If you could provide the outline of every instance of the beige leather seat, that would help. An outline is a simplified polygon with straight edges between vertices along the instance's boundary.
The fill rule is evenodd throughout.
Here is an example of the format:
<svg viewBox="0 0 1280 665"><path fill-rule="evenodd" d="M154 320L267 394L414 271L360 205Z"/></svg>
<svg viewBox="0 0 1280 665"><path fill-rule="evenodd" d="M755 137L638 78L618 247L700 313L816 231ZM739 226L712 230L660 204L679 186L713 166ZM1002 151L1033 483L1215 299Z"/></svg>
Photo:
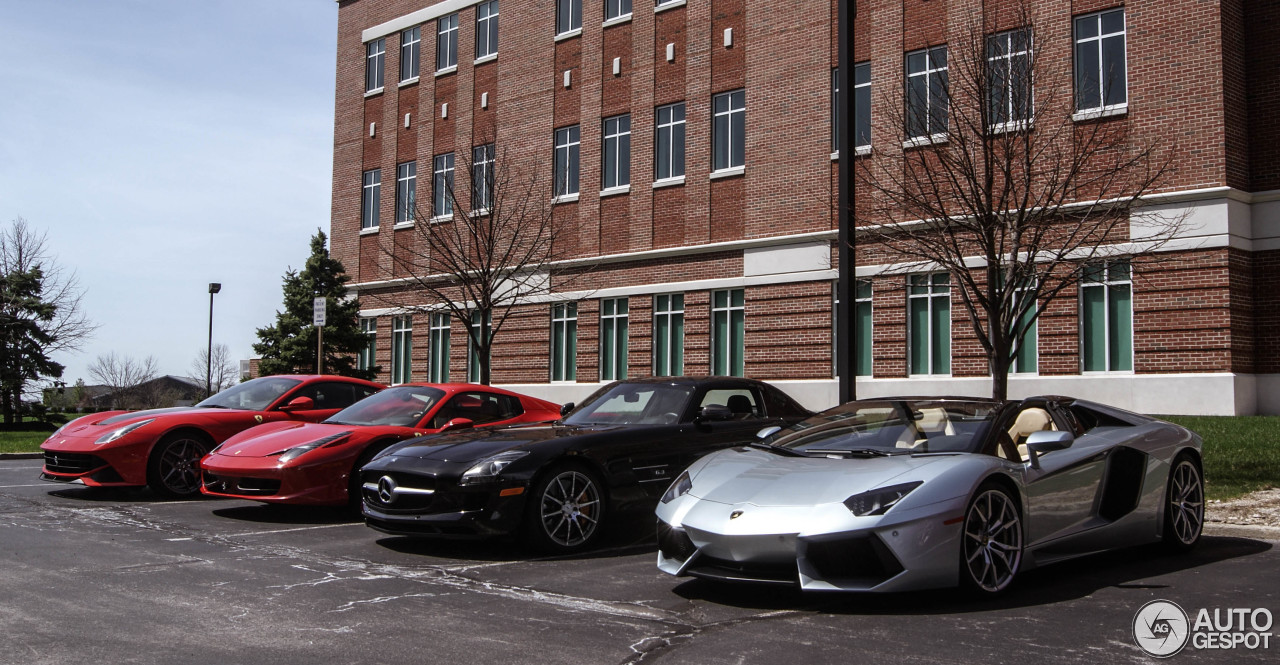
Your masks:
<svg viewBox="0 0 1280 665"><path fill-rule="evenodd" d="M1024 459L1028 459L1028 451L1026 447L1026 441L1030 434L1040 431L1052 431L1057 429L1050 415L1046 410L1036 407L1032 407L1024 410L1019 414L1015 422L1008 432L1009 436L1016 445L1020 456Z"/></svg>

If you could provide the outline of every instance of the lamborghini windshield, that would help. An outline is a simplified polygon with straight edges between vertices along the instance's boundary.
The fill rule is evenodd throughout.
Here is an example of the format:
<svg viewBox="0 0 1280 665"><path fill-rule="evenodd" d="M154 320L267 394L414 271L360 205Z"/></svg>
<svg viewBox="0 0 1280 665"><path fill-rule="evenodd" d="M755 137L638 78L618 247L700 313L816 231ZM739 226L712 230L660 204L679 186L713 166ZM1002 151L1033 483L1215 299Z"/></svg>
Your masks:
<svg viewBox="0 0 1280 665"><path fill-rule="evenodd" d="M443 390L422 386L402 386L387 389L362 400L352 405L332 416L324 422L334 424L370 426L379 425L405 427L416 427L445 394Z"/></svg>
<svg viewBox="0 0 1280 665"><path fill-rule="evenodd" d="M765 443L810 455L835 454L877 456L883 455L937 452L975 452L982 444L999 403L990 401L944 400L882 400L852 402L826 411L771 436Z"/></svg>

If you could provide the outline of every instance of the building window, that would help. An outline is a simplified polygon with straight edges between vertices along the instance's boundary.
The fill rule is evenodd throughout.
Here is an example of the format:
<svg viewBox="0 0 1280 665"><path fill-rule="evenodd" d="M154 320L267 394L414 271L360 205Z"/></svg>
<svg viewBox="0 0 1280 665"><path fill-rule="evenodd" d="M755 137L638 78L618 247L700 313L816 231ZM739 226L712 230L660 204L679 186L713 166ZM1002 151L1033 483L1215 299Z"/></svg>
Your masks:
<svg viewBox="0 0 1280 665"><path fill-rule="evenodd" d="M742 167L745 163L745 91L739 90L713 96L714 117L713 122L713 170L718 171Z"/></svg>
<svg viewBox="0 0 1280 665"><path fill-rule="evenodd" d="M416 188L416 162L406 162L397 166L396 198L396 223L410 222L414 220Z"/></svg>
<svg viewBox="0 0 1280 665"><path fill-rule="evenodd" d="M579 164L580 130L578 125L555 130L554 178L554 193L556 197L578 194L579 190Z"/></svg>
<svg viewBox="0 0 1280 665"><path fill-rule="evenodd" d="M385 37L366 43L366 67L365 71L366 81L366 92L371 92L382 89L384 85Z"/></svg>
<svg viewBox="0 0 1280 665"><path fill-rule="evenodd" d="M476 51L475 55L477 59L488 56L496 55L498 51L499 0L479 3L476 10Z"/></svg>
<svg viewBox="0 0 1280 665"><path fill-rule="evenodd" d="M626 379L628 367L628 338L629 304L628 298L601 299L600 332L600 379L606 381Z"/></svg>
<svg viewBox="0 0 1280 665"><path fill-rule="evenodd" d="M453 152L435 156L433 170L433 217L437 218L450 217L453 212L453 203L451 194L454 183L454 167L455 161Z"/></svg>
<svg viewBox="0 0 1280 665"><path fill-rule="evenodd" d="M577 303L561 303L552 305L551 348L551 362L550 381L576 381L576 373Z"/></svg>
<svg viewBox="0 0 1280 665"><path fill-rule="evenodd" d="M855 115L854 119L855 143L855 150L871 148L871 69L870 62L855 64L853 93Z"/></svg>
<svg viewBox="0 0 1280 665"><path fill-rule="evenodd" d="M472 196L471 206L473 212L482 213L488 211L492 204L494 178L495 144L490 144L473 147L471 174Z"/></svg>
<svg viewBox="0 0 1280 665"><path fill-rule="evenodd" d="M1127 105L1126 26L1124 8L1074 18L1075 42L1075 71L1076 105L1078 111L1100 111Z"/></svg>
<svg viewBox="0 0 1280 665"><path fill-rule="evenodd" d="M459 14L455 13L437 20L437 47L436 70L441 71L456 67L457 63L458 29Z"/></svg>
<svg viewBox="0 0 1280 665"><path fill-rule="evenodd" d="M400 81L408 81L419 77L420 52L420 38L421 26L416 26L401 32L400 60Z"/></svg>
<svg viewBox="0 0 1280 665"><path fill-rule="evenodd" d="M1031 34L1029 29L1023 28L989 36L987 42L987 56L989 83L989 124L994 129L1017 128L1023 126L1031 117L1032 84L1030 68L1031 48Z"/></svg>
<svg viewBox="0 0 1280 665"><path fill-rule="evenodd" d="M581 29L582 22L581 11L581 0L557 0L557 34L563 34Z"/></svg>
<svg viewBox="0 0 1280 665"><path fill-rule="evenodd" d="M631 148L631 124L629 114L605 119L603 125L604 136L603 141L602 188L606 190L626 186L630 183L629 165Z"/></svg>
<svg viewBox="0 0 1280 665"><path fill-rule="evenodd" d="M655 116L656 120L656 179L661 180L684 177L685 173L685 104L681 102L657 108Z"/></svg>
<svg viewBox="0 0 1280 665"><path fill-rule="evenodd" d="M605 0L605 21L630 15L632 12L632 0Z"/></svg>
<svg viewBox="0 0 1280 665"><path fill-rule="evenodd" d="M451 320L449 312L442 313L433 313L430 318L429 339L429 375L428 380L433 383L449 383L450 336L451 332Z"/></svg>
<svg viewBox="0 0 1280 665"><path fill-rule="evenodd" d="M1036 303L1029 304L1030 309L1019 318L1019 325L1027 326L1022 336L1013 341L1013 349L1012 362L1009 368L1011 372L1021 374L1036 374L1038 370L1037 329L1038 325L1035 315ZM1016 309L1022 306L1026 299L1032 296L1032 290L1028 287L1014 288L1012 306Z"/></svg>
<svg viewBox="0 0 1280 665"><path fill-rule="evenodd" d="M907 53L907 139L944 136L948 130L948 106L949 102L947 52L946 45Z"/></svg>
<svg viewBox="0 0 1280 665"><path fill-rule="evenodd" d="M684 308L684 294L664 294L654 296L653 331L653 375L658 376L683 376Z"/></svg>
<svg viewBox="0 0 1280 665"><path fill-rule="evenodd" d="M872 307L873 297L871 280L861 279L855 281L855 289L854 312L855 319L854 334L854 360L856 376L871 376L873 371L872 362Z"/></svg>
<svg viewBox="0 0 1280 665"><path fill-rule="evenodd" d="M711 371L713 375L744 376L745 324L745 297L743 289L712 291L711 325L710 338Z"/></svg>
<svg viewBox="0 0 1280 665"><path fill-rule="evenodd" d="M357 359L357 368L361 370L369 370L375 368L376 356L376 326L377 322L376 318L360 318L360 325L361 331L367 335L367 344L359 351Z"/></svg>
<svg viewBox="0 0 1280 665"><path fill-rule="evenodd" d="M371 229L379 227L380 173L380 169L374 169L363 172L362 200L361 229Z"/></svg>
<svg viewBox="0 0 1280 665"><path fill-rule="evenodd" d="M472 334L486 341L489 349L490 357L492 357L491 314L477 310L472 310L470 325ZM468 335L468 371L467 382L472 383L479 383L481 379L481 359L473 337Z"/></svg>
<svg viewBox="0 0 1280 665"><path fill-rule="evenodd" d="M412 315L392 317L392 356L391 360L392 368L391 384L395 385L409 382L411 378L412 330Z"/></svg>
<svg viewBox="0 0 1280 665"><path fill-rule="evenodd" d="M1133 336L1131 268L1129 260L1117 260L1088 265L1084 269L1081 286L1081 331L1083 365L1084 371L1133 371Z"/></svg>
<svg viewBox="0 0 1280 665"><path fill-rule="evenodd" d="M950 374L950 279L947 273L910 275L908 283L909 349L910 354L909 363L910 373L914 375Z"/></svg>

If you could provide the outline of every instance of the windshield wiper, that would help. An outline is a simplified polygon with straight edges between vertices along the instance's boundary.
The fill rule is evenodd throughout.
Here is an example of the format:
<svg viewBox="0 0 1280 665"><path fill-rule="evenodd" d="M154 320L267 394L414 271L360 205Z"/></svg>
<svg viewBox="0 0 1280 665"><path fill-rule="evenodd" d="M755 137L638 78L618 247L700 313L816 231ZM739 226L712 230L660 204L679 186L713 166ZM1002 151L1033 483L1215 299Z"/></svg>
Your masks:
<svg viewBox="0 0 1280 665"><path fill-rule="evenodd" d="M856 449L806 449L804 452L808 454L832 454L856 456L867 457L885 457L894 455L899 453L886 451L886 450L870 448L858 448Z"/></svg>
<svg viewBox="0 0 1280 665"><path fill-rule="evenodd" d="M788 448L774 444L758 441L754 441L747 444L749 447L766 450L788 456L805 456L804 453Z"/></svg>
<svg viewBox="0 0 1280 665"><path fill-rule="evenodd" d="M223 409L232 408L225 405L219 404L202 404L197 406L201 408L221 408Z"/></svg>

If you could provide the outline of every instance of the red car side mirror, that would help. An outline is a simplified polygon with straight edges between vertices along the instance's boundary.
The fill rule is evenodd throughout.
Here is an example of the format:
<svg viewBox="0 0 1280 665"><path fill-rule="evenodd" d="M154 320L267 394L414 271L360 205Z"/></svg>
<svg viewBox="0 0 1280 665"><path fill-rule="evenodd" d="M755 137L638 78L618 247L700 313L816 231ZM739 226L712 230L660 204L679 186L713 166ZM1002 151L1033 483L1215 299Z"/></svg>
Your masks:
<svg viewBox="0 0 1280 665"><path fill-rule="evenodd" d="M463 418L454 418L446 423L440 430L442 432L460 429L466 429L474 427L474 423L471 419Z"/></svg>
<svg viewBox="0 0 1280 665"><path fill-rule="evenodd" d="M313 398L302 396L294 399L286 404L281 406L280 410L287 413L289 412L314 410L315 407Z"/></svg>

